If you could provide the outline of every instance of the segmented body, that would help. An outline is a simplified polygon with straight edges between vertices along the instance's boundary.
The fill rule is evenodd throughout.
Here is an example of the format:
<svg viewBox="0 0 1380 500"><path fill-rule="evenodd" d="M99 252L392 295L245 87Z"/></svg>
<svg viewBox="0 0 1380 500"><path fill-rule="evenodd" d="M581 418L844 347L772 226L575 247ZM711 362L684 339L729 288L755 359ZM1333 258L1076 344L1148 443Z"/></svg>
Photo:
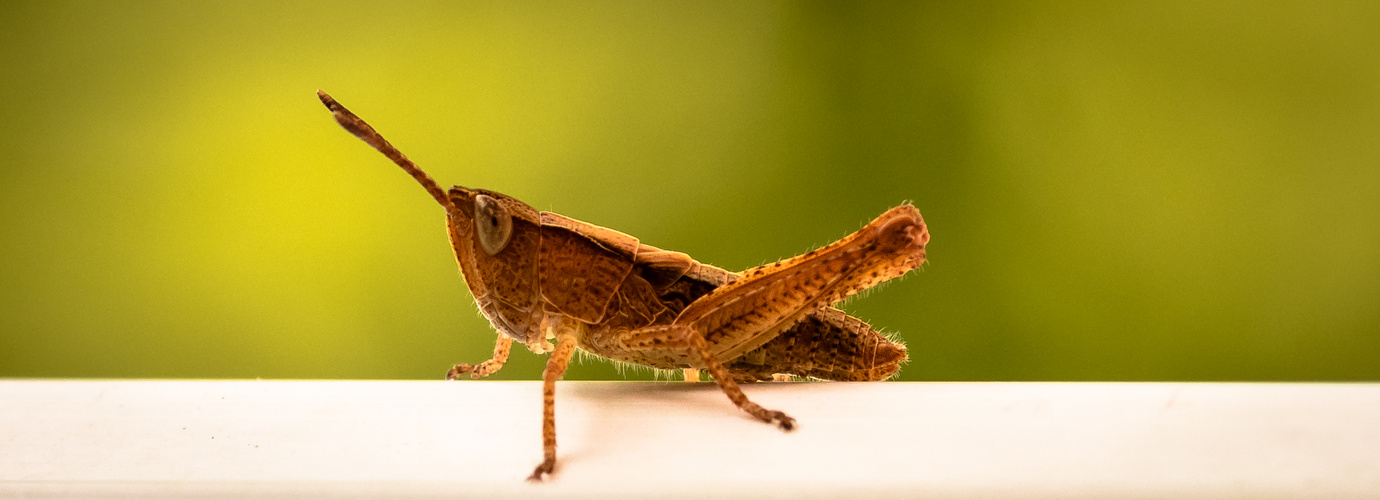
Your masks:
<svg viewBox="0 0 1380 500"><path fill-rule="evenodd" d="M498 198L513 215L513 237L498 259L473 246L475 239L463 233L470 225L450 224L458 262L482 312L499 331L539 352L548 349L544 327L565 316L585 324L578 341L581 350L606 358L661 369L703 367L688 350L674 347L675 339L645 339L651 347L632 348L627 341L629 332L674 323L696 301L755 273L766 273L779 263L736 273L695 261L686 255L645 245L630 235L532 208L500 193L456 187L449 193L458 211L473 204L467 201L477 192ZM882 380L895 374L907 357L904 346L887 338L862 321L828 305L842 297L908 271L911 267L890 262L892 254L870 250L881 243L867 238L847 239L794 259L816 259L821 263L784 278L781 294L803 289L837 288L818 304L788 319L774 318L781 325L748 338L730 338L740 331L762 331L729 322L752 323L758 310L769 312L778 298L764 292L748 313L706 326L705 337L735 378L742 381L770 380L775 373L829 380ZM654 348L664 340L667 349Z"/></svg>

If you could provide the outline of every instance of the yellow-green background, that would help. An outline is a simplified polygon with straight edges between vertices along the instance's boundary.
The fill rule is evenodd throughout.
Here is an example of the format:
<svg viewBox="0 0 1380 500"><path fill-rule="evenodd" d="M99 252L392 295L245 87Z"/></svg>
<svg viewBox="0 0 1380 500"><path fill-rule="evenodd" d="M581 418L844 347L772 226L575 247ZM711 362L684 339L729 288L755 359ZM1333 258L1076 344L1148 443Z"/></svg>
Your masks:
<svg viewBox="0 0 1380 500"><path fill-rule="evenodd" d="M732 270L804 252L844 235L892 205L911 199L931 226L930 262L922 271L848 303L845 308L909 343L912 360L901 374L907 380L1355 380L1380 378L1380 8L1376 2L592 2L98 2L9 2L0 9L0 376L93 377L438 378L454 362L486 359L494 334L478 314L449 255L440 209L410 178L335 125L312 92L321 87L363 116L443 183L496 189L548 210L621 230ZM542 358L517 351L499 378L537 379ZM571 369L570 378L621 378L610 364L587 361Z"/></svg>

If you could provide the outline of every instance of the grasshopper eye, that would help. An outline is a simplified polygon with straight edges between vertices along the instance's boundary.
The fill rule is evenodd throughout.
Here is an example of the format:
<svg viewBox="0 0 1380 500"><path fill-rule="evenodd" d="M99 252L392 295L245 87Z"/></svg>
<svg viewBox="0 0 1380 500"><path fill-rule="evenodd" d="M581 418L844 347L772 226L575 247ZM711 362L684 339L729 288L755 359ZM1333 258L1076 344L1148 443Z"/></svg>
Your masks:
<svg viewBox="0 0 1380 500"><path fill-rule="evenodd" d="M512 229L511 217L503 206L496 200L489 196L481 194L475 197L475 204L474 217L479 243L488 255L495 255L504 249L511 237Z"/></svg>

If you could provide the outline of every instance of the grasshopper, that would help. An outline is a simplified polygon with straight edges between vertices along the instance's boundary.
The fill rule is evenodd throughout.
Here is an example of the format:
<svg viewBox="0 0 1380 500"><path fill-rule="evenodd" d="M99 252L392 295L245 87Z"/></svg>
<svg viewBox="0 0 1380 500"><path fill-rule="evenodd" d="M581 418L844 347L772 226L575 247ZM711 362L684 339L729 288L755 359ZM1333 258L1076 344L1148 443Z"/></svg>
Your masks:
<svg viewBox="0 0 1380 500"><path fill-rule="evenodd" d="M886 380L908 359L905 347L831 305L849 296L911 271L924 263L929 234L918 209L908 203L892 208L849 236L805 254L736 273L696 261L688 255L643 244L636 237L553 213L538 211L516 199L494 191L454 186L447 191L366 123L319 89L318 96L341 126L389 158L420 183L445 210L449 240L465 282L483 314L499 333L491 358L479 364L456 364L447 374L447 380L466 374L477 379L497 372L507 360L513 340L537 354L550 353L543 374L543 459L528 479L535 482L554 472L556 462L555 387L577 348L601 357L666 370L682 370L687 381L699 381L699 370L706 369L733 404L756 419L790 432L796 420L781 411L766 409L748 399L737 383L798 378L850 381Z"/></svg>

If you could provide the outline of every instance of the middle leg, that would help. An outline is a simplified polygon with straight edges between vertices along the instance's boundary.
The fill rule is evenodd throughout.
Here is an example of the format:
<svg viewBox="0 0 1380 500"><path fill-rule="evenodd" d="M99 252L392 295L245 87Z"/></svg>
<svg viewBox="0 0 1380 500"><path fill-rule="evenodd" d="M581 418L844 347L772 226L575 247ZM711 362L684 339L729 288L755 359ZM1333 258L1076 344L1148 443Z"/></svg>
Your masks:
<svg viewBox="0 0 1380 500"><path fill-rule="evenodd" d="M553 473L556 459L556 436L554 406L556 382L562 377L567 368L577 342L577 334L573 328L556 328L557 345L549 357L543 373L543 449L544 459L529 476L528 481L540 482L544 475Z"/></svg>

